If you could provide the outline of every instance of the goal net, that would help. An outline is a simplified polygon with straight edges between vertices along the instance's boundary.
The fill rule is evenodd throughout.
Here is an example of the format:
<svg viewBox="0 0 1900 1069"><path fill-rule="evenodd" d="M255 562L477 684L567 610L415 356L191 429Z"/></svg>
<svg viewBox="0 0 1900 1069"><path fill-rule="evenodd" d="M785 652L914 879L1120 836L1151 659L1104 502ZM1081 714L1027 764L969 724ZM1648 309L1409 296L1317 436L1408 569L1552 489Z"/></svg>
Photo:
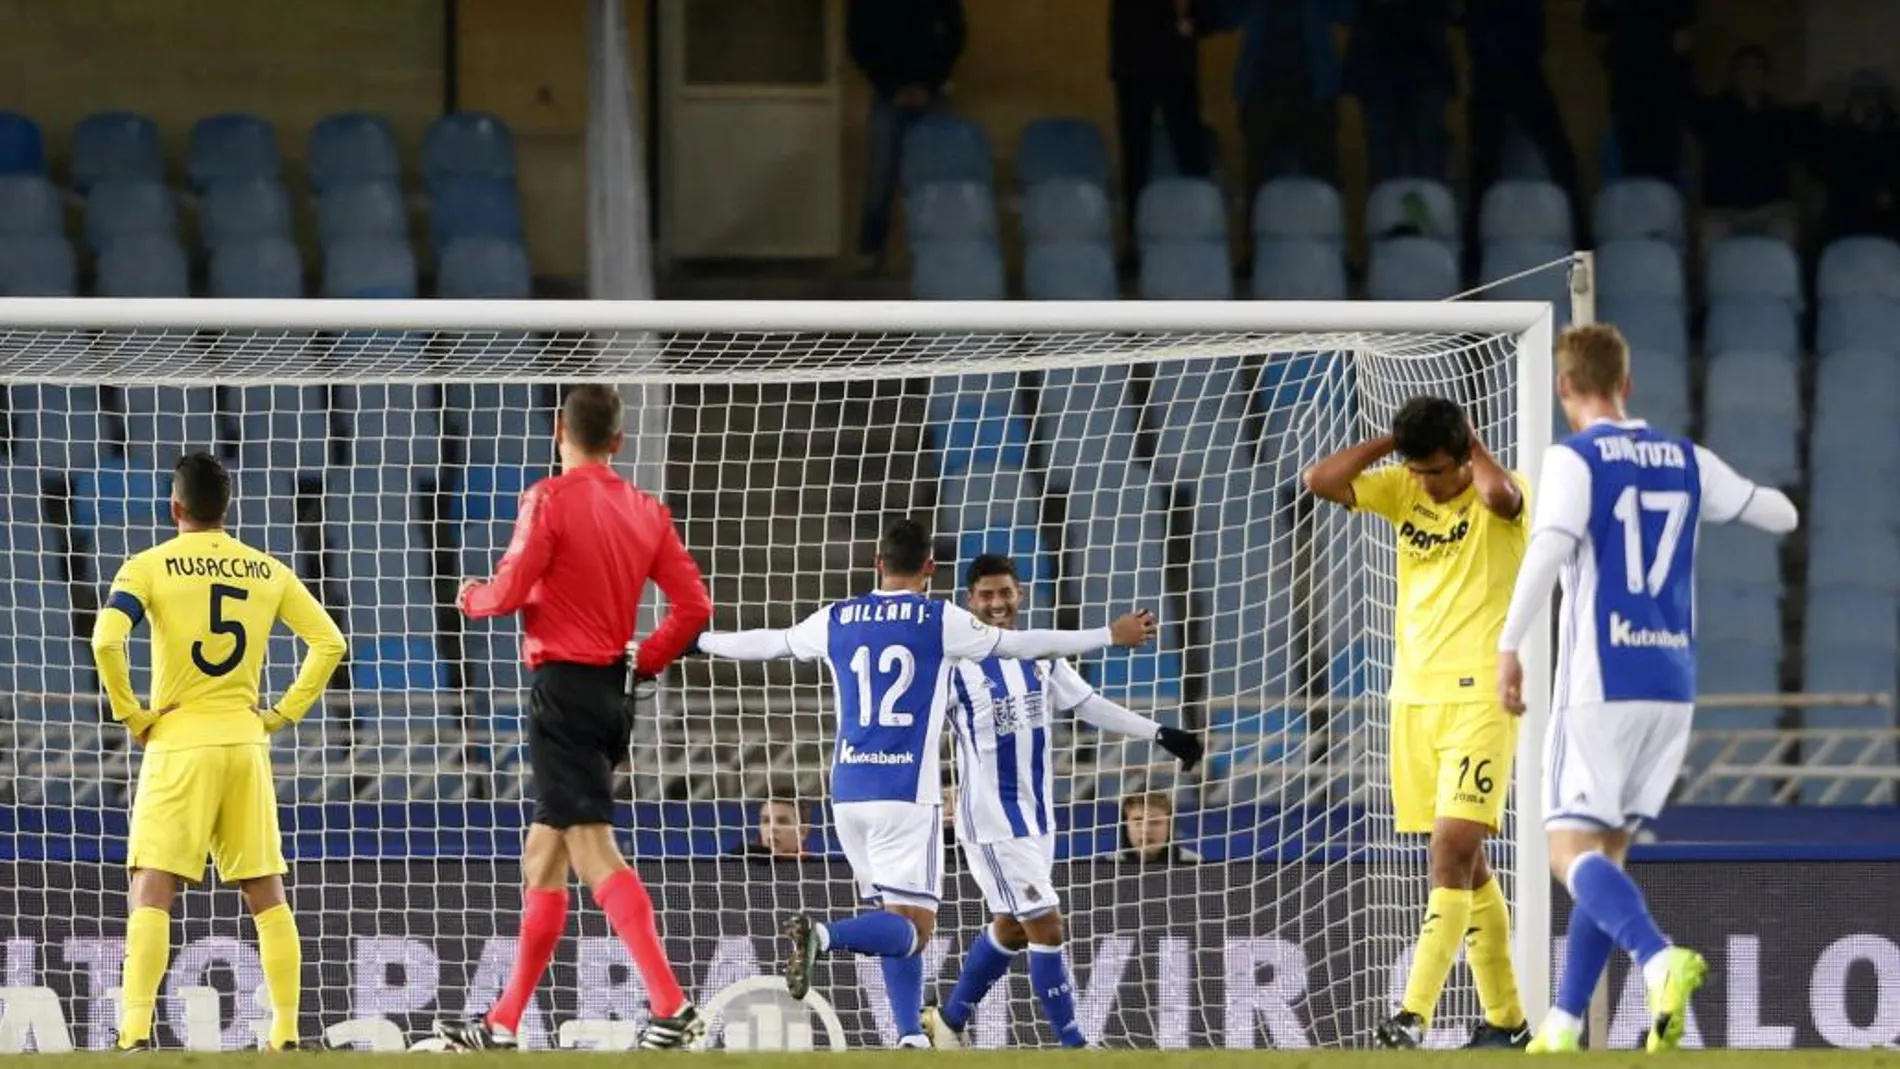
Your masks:
<svg viewBox="0 0 1900 1069"><path fill-rule="evenodd" d="M1009 553L1027 585L1024 626L1095 626L1136 605L1160 616L1157 644L1080 659L1084 676L1115 701L1206 736L1205 764L1187 773L1154 746L1055 717L1058 869L1083 1030L1111 1047L1356 1045L1397 997L1427 891L1423 843L1394 833L1385 764L1395 556L1388 526L1305 498L1297 477L1316 458L1383 429L1404 399L1426 393L1456 398L1506 464L1530 468L1548 434L1548 312L1535 305L919 306L0 301L6 438L0 513L0 934L12 1043L100 1048L113 1027L123 951L125 830L140 753L106 719L85 641L119 561L169 536L169 468L181 451L212 450L234 471L233 533L293 566L347 630L350 656L308 721L272 741L293 903L305 941L304 1033L367 1046L394 1047L494 999L512 961L524 808L524 678L517 621L467 623L452 607L459 579L489 574L508 541L522 488L551 472L553 414L564 383L605 380L625 387L632 430L622 470L665 498L708 577L718 629L788 626L821 604L868 588L878 529L897 514L928 518L938 535L937 596L960 597L962 570L978 552ZM832 725L822 668L687 660L640 713L616 834L655 894L671 954L692 999L713 1011L715 1047L880 1046L895 1037L875 964L828 960L807 1006L790 1003L776 979L782 914L856 909L825 801ZM158 1040L203 1049L252 1044L266 1012L254 936L238 894L210 883L180 896ZM523 1025L530 1045L627 1046L645 1017L645 997L622 949L584 894L553 971ZM1533 1008L1548 981L1547 881L1513 814L1490 856L1518 910L1520 971ZM953 851L940 930L926 952L927 977L944 995L987 910ZM981 1046L1050 1043L1020 967L979 1010L973 1036ZM1460 965L1442 1007L1437 1041L1460 1038L1476 1018L1474 990ZM282 693L303 651L283 633L271 637L265 694ZM140 628L130 650L142 695L150 648ZM1536 762L1519 759L1517 798L1535 781Z"/></svg>

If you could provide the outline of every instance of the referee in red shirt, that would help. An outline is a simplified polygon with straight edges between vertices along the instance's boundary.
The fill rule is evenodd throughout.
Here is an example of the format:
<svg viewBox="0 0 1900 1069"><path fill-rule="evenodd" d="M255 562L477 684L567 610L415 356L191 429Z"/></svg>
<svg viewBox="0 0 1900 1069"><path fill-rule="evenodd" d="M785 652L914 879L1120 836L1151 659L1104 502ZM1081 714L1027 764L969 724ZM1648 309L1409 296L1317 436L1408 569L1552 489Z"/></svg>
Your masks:
<svg viewBox="0 0 1900 1069"><path fill-rule="evenodd" d="M648 994L651 1018L640 1040L641 1049L680 1048L705 1031L696 1009L686 1000L660 943L652 901L637 874L620 855L612 836L614 768L629 756L634 713L632 680L657 675L685 650L709 622L712 607L701 574L679 538L668 508L616 475L610 463L623 444L621 399L609 386L588 384L570 390L556 422L556 440L563 473L536 483L524 493L512 540L491 582L465 581L457 602L467 616L478 619L521 612L525 657L532 674L527 736L535 809L523 856L524 898L518 953L507 988L491 1010L470 1020L437 1022L436 1034L467 1050L516 1048L520 1020L553 955L569 910L568 870L584 881L628 949ZM650 578L670 602L665 622L638 647L637 663L626 662L641 596Z"/></svg>

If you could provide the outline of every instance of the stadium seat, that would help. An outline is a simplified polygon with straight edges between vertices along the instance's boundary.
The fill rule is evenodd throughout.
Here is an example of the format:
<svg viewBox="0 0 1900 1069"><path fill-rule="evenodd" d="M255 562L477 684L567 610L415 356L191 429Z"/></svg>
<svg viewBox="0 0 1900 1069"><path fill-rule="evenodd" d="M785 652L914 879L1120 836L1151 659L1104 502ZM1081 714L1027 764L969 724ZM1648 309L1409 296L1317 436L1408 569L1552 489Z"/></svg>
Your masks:
<svg viewBox="0 0 1900 1069"><path fill-rule="evenodd" d="M1036 526L962 528L957 535L957 554L954 573L961 579L970 562L984 553L1005 553L1017 564L1019 580L1031 587L1030 604L1026 607L1029 612L1050 611L1055 604L1054 585L1057 578L1055 559L1046 548ZM1033 627L1052 626L1032 622Z"/></svg>
<svg viewBox="0 0 1900 1069"><path fill-rule="evenodd" d="M1802 525L1817 529L1839 529L1866 528L1878 530L1900 528L1900 500L1889 494L1868 492L1868 488L1889 485L1897 476L1895 459L1867 460L1853 456L1840 457L1817 449L1812 465L1809 496L1801 518Z"/></svg>
<svg viewBox="0 0 1900 1069"><path fill-rule="evenodd" d="M323 296L331 297L413 298L416 294L416 267L413 252L407 242L382 239L352 239L334 242L326 248L323 278Z"/></svg>
<svg viewBox="0 0 1900 1069"><path fill-rule="evenodd" d="M1397 237L1377 241L1373 247L1368 279L1368 294L1372 300L1442 300L1456 294L1460 287L1458 263L1451 247L1439 240L1421 237Z"/></svg>
<svg viewBox="0 0 1900 1069"><path fill-rule="evenodd" d="M1082 609L1082 626L1103 626L1116 611L1108 606L1159 604L1164 596L1166 528L1160 497L1143 466L1132 460L1123 466L1121 487L1068 495L1068 531L1065 569ZM1172 627L1150 646L1134 651L1114 650L1083 661L1085 670L1105 695L1122 701L1132 696L1166 698L1179 694L1182 665Z"/></svg>
<svg viewBox="0 0 1900 1069"><path fill-rule="evenodd" d="M1100 131L1088 120L1076 118L1050 118L1033 121L1025 129L1018 146L1015 160L1019 184L1027 191L1043 182L1059 179L1077 179L1107 190L1110 175L1109 156Z"/></svg>
<svg viewBox="0 0 1900 1069"><path fill-rule="evenodd" d="M973 181L987 185L994 185L994 165L987 137L981 126L970 120L943 113L933 113L914 122L905 134L901 152L901 182L907 192L937 181Z"/></svg>
<svg viewBox="0 0 1900 1069"><path fill-rule="evenodd" d="M124 388L125 426L128 463L166 469L184 452L214 449L219 439L217 392L209 387L134 386Z"/></svg>
<svg viewBox="0 0 1900 1069"><path fill-rule="evenodd" d="M1102 187L1079 179L1056 178L1040 182L1025 192L1022 219L1025 239L1030 243L1059 242L1113 242L1114 226L1110 203Z"/></svg>
<svg viewBox="0 0 1900 1069"><path fill-rule="evenodd" d="M1776 238L1757 236L1738 236L1721 240L1710 250L1706 271L1706 291L1711 300L1732 297L1780 299L1797 312L1804 306L1800 267L1794 249Z"/></svg>
<svg viewBox="0 0 1900 1069"><path fill-rule="evenodd" d="M106 459L90 470L73 473L72 518L80 528L137 528L149 531L169 522L169 475L162 477L151 455L131 460Z"/></svg>
<svg viewBox="0 0 1900 1069"><path fill-rule="evenodd" d="M1172 178L1150 181L1137 198L1136 235L1139 244L1143 246L1164 242L1209 241L1225 244L1228 235L1224 198L1218 186L1206 179Z"/></svg>
<svg viewBox="0 0 1900 1069"><path fill-rule="evenodd" d="M431 204L431 231L434 247L439 251L458 238L471 237L500 237L520 241L523 237L523 227L518 194L511 180L474 176L451 176L440 180L433 186Z"/></svg>
<svg viewBox="0 0 1900 1069"><path fill-rule="evenodd" d="M222 178L280 178L281 163L274 129L269 122L255 115L232 113L202 118L192 126L187 151L187 172L192 185L202 192Z"/></svg>
<svg viewBox="0 0 1900 1069"><path fill-rule="evenodd" d="M263 237L244 241L228 241L212 253L210 268L210 289L212 297L266 299L290 299L304 296L303 260L297 247L284 237Z"/></svg>
<svg viewBox="0 0 1900 1069"><path fill-rule="evenodd" d="M312 185L317 192L326 193L339 186L372 182L399 183L401 168L395 135L387 120L377 114L353 112L327 115L312 128L307 145L307 167Z"/></svg>
<svg viewBox="0 0 1900 1069"><path fill-rule="evenodd" d="M328 462L331 427L326 387L276 385L240 387L235 399L238 416L238 462L241 468L264 468L291 473L320 471Z"/></svg>
<svg viewBox="0 0 1900 1069"><path fill-rule="evenodd" d="M1157 485L1183 486L1224 477L1235 462L1243 423L1249 414L1251 375L1236 356L1156 365L1149 397L1150 423L1158 429L1152 465Z"/></svg>
<svg viewBox="0 0 1900 1069"><path fill-rule="evenodd" d="M1680 250L1686 245L1685 213L1681 196L1674 186L1662 180L1650 178L1633 178L1613 182L1605 186L1595 199L1592 224L1597 243L1601 245L1620 240L1642 239L1663 241Z"/></svg>
<svg viewBox="0 0 1900 1069"><path fill-rule="evenodd" d="M1815 391L1815 421L1844 420L1850 422L1866 422L1900 417L1900 361L1891 353L1868 349L1850 349L1827 354L1819 363Z"/></svg>
<svg viewBox="0 0 1900 1069"><path fill-rule="evenodd" d="M172 191L157 181L139 178L110 178L98 182L92 187L85 204L85 227L87 242L95 252L102 251L119 237L131 235L161 234L175 237L178 232L177 207Z"/></svg>
<svg viewBox="0 0 1900 1069"><path fill-rule="evenodd" d="M441 460L441 397L435 388L406 385L337 386L332 395L344 431L348 434L351 463L357 469L374 467L412 472L435 468Z"/></svg>
<svg viewBox="0 0 1900 1069"><path fill-rule="evenodd" d="M1309 239L1274 239L1262 241L1257 238L1251 283L1252 296L1257 299L1296 300L1343 300L1348 298L1346 270L1341 247L1329 241Z"/></svg>
<svg viewBox="0 0 1900 1069"><path fill-rule="evenodd" d="M1233 274L1225 243L1208 240L1157 241L1144 246L1140 263L1139 292L1143 300L1227 300L1234 296Z"/></svg>
<svg viewBox="0 0 1900 1069"><path fill-rule="evenodd" d="M1481 280L1489 287L1481 295L1487 300L1543 301L1552 304L1558 328L1568 323L1571 311L1568 262L1572 254L1564 245L1520 242L1507 242L1485 245L1481 268Z"/></svg>
<svg viewBox="0 0 1900 1069"><path fill-rule="evenodd" d="M1427 179L1404 178L1382 181L1372 190L1366 206L1368 236L1376 242L1391 238L1406 237L1430 238L1457 247L1461 242L1461 222L1456 201L1450 189L1442 183Z"/></svg>
<svg viewBox="0 0 1900 1069"><path fill-rule="evenodd" d="M1900 352L1900 301L1868 294L1856 294L1847 296L1822 297L1816 339L1817 346L1823 353L1851 349L1875 349L1891 353Z"/></svg>
<svg viewBox="0 0 1900 1069"><path fill-rule="evenodd" d="M1135 455L1135 412L1129 400L1129 371L1124 365L1053 369L1044 373L1036 407L1035 434L1047 454L1044 482L1052 492L1067 493L1077 470L1092 467L1099 458Z"/></svg>
<svg viewBox="0 0 1900 1069"><path fill-rule="evenodd" d="M7 403L12 415L13 439L8 457L16 465L62 471L80 470L94 466L101 451L102 423L100 414L103 408L97 386L67 387L20 384L8 388Z"/></svg>
<svg viewBox="0 0 1900 1069"><path fill-rule="evenodd" d="M962 465L954 469L945 464L945 473L939 484L939 526L945 531L960 531L994 527L1018 527L1034 529L1041 521L1041 495L1034 482L1020 467L998 456L994 462Z"/></svg>
<svg viewBox="0 0 1900 1069"><path fill-rule="evenodd" d="M1800 354L1799 326L1795 311L1783 301L1753 297L1723 297L1712 303L1705 326L1705 349L1715 353L1739 350L1774 353L1792 359Z"/></svg>
<svg viewBox="0 0 1900 1069"><path fill-rule="evenodd" d="M61 234L64 228L63 209L59 192L43 175L24 173L0 173L0 234ZM4 128L0 126L0 137L4 137Z"/></svg>
<svg viewBox="0 0 1900 1069"><path fill-rule="evenodd" d="M72 145L72 175L74 186L83 194L101 181L111 179L126 179L162 182L165 176L164 158L156 123L147 116L126 112L102 112L88 115L76 125Z"/></svg>
<svg viewBox="0 0 1900 1069"><path fill-rule="evenodd" d="M1209 694L1234 697L1244 702L1265 703L1291 695L1299 689L1294 623L1293 539L1288 518L1281 517L1272 464L1236 468L1227 472L1219 491L1201 496L1196 506L1191 551L1190 585L1193 608L1206 622Z"/></svg>
<svg viewBox="0 0 1900 1069"><path fill-rule="evenodd" d="M1679 303L1687 300L1681 253L1664 242L1648 239L1626 239L1605 244L1596 251L1596 282L1598 293L1604 297L1644 297L1668 299Z"/></svg>
<svg viewBox="0 0 1900 1069"><path fill-rule="evenodd" d="M1778 591L1780 586L1780 538L1741 524L1726 523L1706 526L1702 529L1697 546L1696 564L1699 581L1709 586L1756 586Z"/></svg>
<svg viewBox="0 0 1900 1069"><path fill-rule="evenodd" d="M1780 590L1777 585L1757 583L1736 584L1712 582L1702 571L1698 559L1699 588L1696 595L1696 631L1699 644L1712 647L1732 643L1777 643L1781 630ZM1710 530L1723 530L1723 524Z"/></svg>
<svg viewBox="0 0 1900 1069"><path fill-rule="evenodd" d="M912 296L920 300L1000 300L1006 296L1006 283L1001 255L993 243L976 241L921 243L913 248Z"/></svg>
<svg viewBox="0 0 1900 1069"><path fill-rule="evenodd" d="M1858 296L1873 296L1900 301L1900 244L1888 238L1866 236L1839 239L1829 244L1822 254L1817 275L1817 291L1824 304L1835 298Z"/></svg>
<svg viewBox="0 0 1900 1069"><path fill-rule="evenodd" d="M408 209L401 190L394 181L373 180L357 182L339 182L325 189L317 200L318 232L320 242L327 245L337 241L361 238L406 240L408 231Z"/></svg>
<svg viewBox="0 0 1900 1069"><path fill-rule="evenodd" d="M1149 175L1151 179L1181 177L1182 173L1178 157L1165 124L1158 122L1152 128ZM1201 130L1206 160L1209 166L1208 176L1218 180L1221 170L1221 146L1217 132L1211 127L1204 125ZM1125 197L1131 191L1123 190Z"/></svg>
<svg viewBox="0 0 1900 1069"><path fill-rule="evenodd" d="M1698 644L1697 655L1698 693L1705 695L1732 694L1772 694L1782 691L1780 676L1782 651L1778 642L1763 641L1763 635L1750 639L1718 644L1705 642ZM1724 710L1724 727L1740 726L1733 718L1736 710Z"/></svg>
<svg viewBox="0 0 1900 1069"><path fill-rule="evenodd" d="M467 459L471 467L483 465L517 467L546 472L554 462L553 437L553 413L559 402L554 389L524 382L451 384L444 389L444 411L452 432L463 436Z"/></svg>
<svg viewBox="0 0 1900 1069"><path fill-rule="evenodd" d="M46 175L47 165L42 135L39 125L30 118L15 112L0 110L0 175Z"/></svg>
<svg viewBox="0 0 1900 1069"><path fill-rule="evenodd" d="M1644 418L1661 428L1677 433L1685 429L1690 413L1690 370L1687 355L1671 353L1665 350L1645 350L1632 347L1631 374L1636 394L1636 409Z"/></svg>
<svg viewBox="0 0 1900 1069"><path fill-rule="evenodd" d="M236 538L288 562L296 553L296 494L295 477L290 471L240 468L232 473L231 527Z"/></svg>
<svg viewBox="0 0 1900 1069"><path fill-rule="evenodd" d="M18 297L33 296L75 296L77 292L77 262L72 247L62 235L0 236L0 296Z"/></svg>
<svg viewBox="0 0 1900 1069"><path fill-rule="evenodd" d="M518 517L520 495L548 472L519 467L476 465L464 469L455 483L455 494L451 497L448 518L461 523L492 522L512 523Z"/></svg>
<svg viewBox="0 0 1900 1069"><path fill-rule="evenodd" d="M1484 194L1480 207L1480 238L1487 244L1499 242L1530 242L1559 245L1568 248L1574 246L1569 200L1561 188L1547 181L1507 180L1494 183Z"/></svg>
<svg viewBox="0 0 1900 1069"><path fill-rule="evenodd" d="M906 199L907 233L911 244L945 241L997 241L998 233L994 195L989 184L966 180L958 181L930 182L911 190Z"/></svg>
<svg viewBox="0 0 1900 1069"><path fill-rule="evenodd" d="M937 452L941 473L947 477L971 468L1023 468L1028 462L1029 427L1016 411L1016 380L1012 374L941 376L931 379L927 409L931 447Z"/></svg>
<svg viewBox="0 0 1900 1069"><path fill-rule="evenodd" d="M289 197L282 183L274 178L219 178L206 190L200 203L199 226L200 243L208 250L215 250L227 242L265 238L289 239L292 235Z"/></svg>
<svg viewBox="0 0 1900 1069"><path fill-rule="evenodd" d="M511 131L505 122L495 116L479 112L457 112L438 117L425 131L422 153L422 171L431 189L450 178L472 177L501 180L512 186L517 171Z"/></svg>
<svg viewBox="0 0 1900 1069"><path fill-rule="evenodd" d="M439 296L451 299L528 299L532 293L532 276L526 251L520 243L511 239L471 237L452 241L441 253L437 279Z"/></svg>
<svg viewBox="0 0 1900 1069"><path fill-rule="evenodd" d="M1031 300L1114 300L1119 298L1119 283L1112 254L1106 244L1093 242L1038 242L1027 245L1025 260L1025 295Z"/></svg>
<svg viewBox="0 0 1900 1069"><path fill-rule="evenodd" d="M1811 436L1810 451L1816 470L1833 465L1900 471L1900 425L1884 422L1856 425L1829 421L1814 424Z"/></svg>
<svg viewBox="0 0 1900 1069"><path fill-rule="evenodd" d="M1342 249L1346 236L1344 216L1338 191L1329 183L1317 179L1298 177L1279 177L1262 185L1252 200L1252 228L1256 244L1287 239L1307 240L1327 243Z"/></svg>
<svg viewBox="0 0 1900 1069"><path fill-rule="evenodd" d="M1680 302L1666 298L1630 295L1603 296L1597 310L1599 320L1616 325L1635 351L1653 351L1686 358L1689 351L1688 331L1683 308Z"/></svg>
<svg viewBox="0 0 1900 1069"><path fill-rule="evenodd" d="M99 254L97 282L99 295L110 297L189 297L189 265L184 249L173 236L157 233L120 236Z"/></svg>
<svg viewBox="0 0 1900 1069"><path fill-rule="evenodd" d="M1808 579L1811 592L1829 588L1858 588L1891 594L1900 593L1900 545L1891 529L1862 528L1824 528L1815 528L1810 534L1809 571Z"/></svg>
<svg viewBox="0 0 1900 1069"><path fill-rule="evenodd" d="M1706 403L1706 441L1709 447L1747 477L1761 484L1786 487L1801 481L1798 373L1793 363L1769 354L1726 354L1712 363L1708 376Z"/></svg>

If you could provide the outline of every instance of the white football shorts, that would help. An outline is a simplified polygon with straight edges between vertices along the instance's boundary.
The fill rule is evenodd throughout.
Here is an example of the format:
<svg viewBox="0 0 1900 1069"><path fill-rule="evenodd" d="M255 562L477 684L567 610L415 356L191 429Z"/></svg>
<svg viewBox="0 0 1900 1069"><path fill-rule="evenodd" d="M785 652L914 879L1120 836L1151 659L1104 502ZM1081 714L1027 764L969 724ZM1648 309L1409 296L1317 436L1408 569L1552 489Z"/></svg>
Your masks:
<svg viewBox="0 0 1900 1069"><path fill-rule="evenodd" d="M1673 790L1689 744L1693 716L1693 704L1661 702L1613 702L1564 708L1554 711L1544 750L1544 825L1551 829L1592 830L1633 830L1643 821L1658 817Z"/></svg>
<svg viewBox="0 0 1900 1069"><path fill-rule="evenodd" d="M1007 839L992 843L963 842L961 846L965 861L991 912L1026 919L1058 908L1060 902L1054 887L1055 838L1052 834Z"/></svg>
<svg viewBox="0 0 1900 1069"><path fill-rule="evenodd" d="M935 909L941 901L943 837L940 806L898 801L871 801L835 804L834 811L839 839L863 899Z"/></svg>

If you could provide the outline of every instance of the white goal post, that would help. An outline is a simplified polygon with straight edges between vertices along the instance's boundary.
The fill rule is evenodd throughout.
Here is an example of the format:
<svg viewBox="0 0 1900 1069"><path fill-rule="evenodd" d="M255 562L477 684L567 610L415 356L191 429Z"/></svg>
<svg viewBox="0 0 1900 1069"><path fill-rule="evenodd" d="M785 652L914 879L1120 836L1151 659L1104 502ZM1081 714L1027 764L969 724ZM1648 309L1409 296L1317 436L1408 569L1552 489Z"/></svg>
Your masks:
<svg viewBox="0 0 1900 1069"><path fill-rule="evenodd" d="M1552 308L1521 302L541 302L0 299L5 481L0 492L0 747L12 762L0 830L0 939L9 986L51 989L81 1047L101 1045L110 1016L126 802L137 754L108 728L77 640L118 560L166 538L162 475L181 450L215 450L235 471L234 533L292 563L351 633L351 660L310 720L275 743L294 898L306 941L306 1019L364 1043L393 1043L431 1018L480 1008L511 952L522 781L516 625L463 626L447 600L460 574L486 574L506 545L516 490L549 470L551 407L563 383L609 382L640 404L641 456L622 455L671 505L713 591L716 628L780 626L867 583L877 526L903 511L931 517L940 537L938 596L961 596L961 567L975 551L1010 551L1024 568L1030 626L1084 626L1133 601L1160 608L1161 648L1135 657L1084 659L1084 674L1123 704L1209 736L1204 768L1180 775L1151 749L1064 725L1054 761L1065 826L1059 870L1085 1027L1130 1046L1356 1044L1392 999L1427 892L1423 851L1391 830L1383 757L1394 565L1391 530L1295 494L1299 470L1326 452L1383 430L1398 403L1424 392L1458 399L1503 462L1534 479L1552 433ZM774 911L845 908L842 860L825 854L826 690L808 670L684 662L636 731L624 792L637 826L622 830L654 892L689 997L725 1006L725 1046L874 1045L889 1026L875 969L830 968L825 1012L794 1022L747 981L775 968ZM1507 826L1492 855L1514 903L1520 991L1531 1015L1549 1005L1552 935L1545 843L1536 813L1551 668L1546 625L1523 652L1529 684ZM255 1025L255 958L235 895L181 897L184 935L159 1017L177 1043L233 1046ZM565 950L528 1021L536 1042L623 1044L644 1009L603 924L584 906L579 951ZM814 857L781 865L718 858L756 827L758 802L790 794L810 818ZM1178 845L1210 854L1203 864L1157 871L1132 862L1122 801L1160 795L1175 807ZM926 963L928 979L945 991L981 914L948 854L946 916ZM1042 1033L1022 986L1002 989L976 1023L980 1044L1031 1043ZM1446 1028L1474 1019L1475 995L1462 969L1447 990ZM278 637L264 687L280 690L294 648Z"/></svg>

